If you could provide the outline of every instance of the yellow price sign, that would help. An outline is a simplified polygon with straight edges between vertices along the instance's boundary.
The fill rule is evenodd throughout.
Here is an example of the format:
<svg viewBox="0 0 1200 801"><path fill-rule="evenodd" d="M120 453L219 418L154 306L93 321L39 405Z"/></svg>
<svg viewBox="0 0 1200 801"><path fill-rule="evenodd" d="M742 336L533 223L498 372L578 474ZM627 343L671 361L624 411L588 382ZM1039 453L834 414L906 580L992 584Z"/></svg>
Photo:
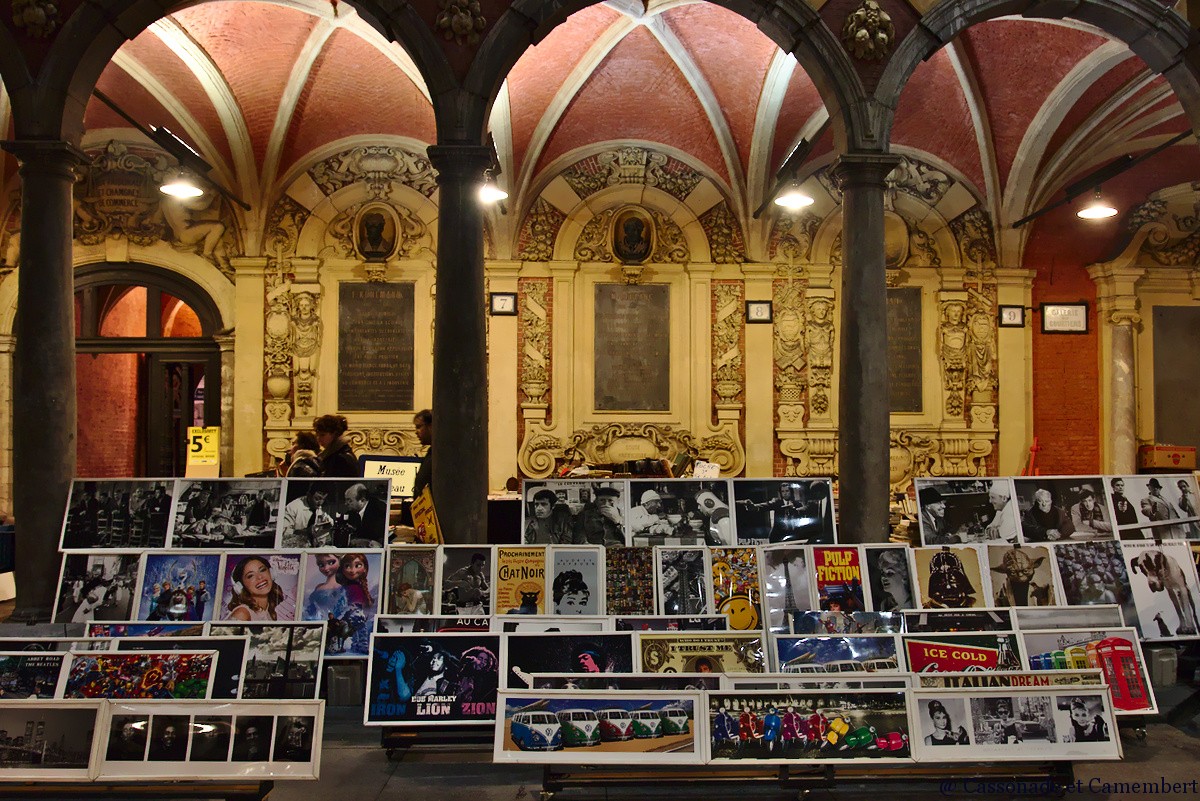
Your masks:
<svg viewBox="0 0 1200 801"><path fill-rule="evenodd" d="M187 427L187 466L214 466L219 464L220 427L215 425L208 427Z"/></svg>

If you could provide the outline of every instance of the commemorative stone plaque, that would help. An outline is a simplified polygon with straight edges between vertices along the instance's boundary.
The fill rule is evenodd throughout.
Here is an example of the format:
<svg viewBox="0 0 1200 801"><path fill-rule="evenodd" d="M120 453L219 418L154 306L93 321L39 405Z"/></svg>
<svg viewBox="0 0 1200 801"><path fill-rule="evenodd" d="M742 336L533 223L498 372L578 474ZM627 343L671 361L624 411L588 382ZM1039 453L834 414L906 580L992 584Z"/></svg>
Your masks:
<svg viewBox="0 0 1200 801"><path fill-rule="evenodd" d="M594 402L596 411L667 411L670 407L670 309L669 286L664 284L631 285L619 284L597 284L595 288L595 335Z"/></svg>
<svg viewBox="0 0 1200 801"><path fill-rule="evenodd" d="M889 288L887 300L888 369L890 412L917 413L922 412L922 354L921 289L916 287Z"/></svg>
<svg viewBox="0 0 1200 801"><path fill-rule="evenodd" d="M342 283L339 288L338 393L338 408L344 410L381 411L388 410L409 410L413 408L414 361L414 312L415 284L409 283Z"/></svg>

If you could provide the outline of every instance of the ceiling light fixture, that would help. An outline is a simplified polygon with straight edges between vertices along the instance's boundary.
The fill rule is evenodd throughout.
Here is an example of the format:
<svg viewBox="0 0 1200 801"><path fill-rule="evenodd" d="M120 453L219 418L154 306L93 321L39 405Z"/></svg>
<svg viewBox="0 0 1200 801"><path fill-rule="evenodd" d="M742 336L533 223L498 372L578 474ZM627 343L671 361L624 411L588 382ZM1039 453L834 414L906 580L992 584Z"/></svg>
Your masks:
<svg viewBox="0 0 1200 801"><path fill-rule="evenodd" d="M1102 199L1100 187L1096 186L1094 191L1094 195L1091 203L1077 211L1077 216L1083 219L1090 220L1097 220L1109 218L1118 215L1118 210L1107 203Z"/></svg>
<svg viewBox="0 0 1200 801"><path fill-rule="evenodd" d="M494 181L489 171L485 175L485 182L480 186L478 194L480 201L485 204L490 205L504 200L509 197L508 193L498 186Z"/></svg>
<svg viewBox="0 0 1200 801"><path fill-rule="evenodd" d="M185 170L177 170L167 178L159 188L160 192L175 198L184 199L194 198L202 196L204 192Z"/></svg>
<svg viewBox="0 0 1200 801"><path fill-rule="evenodd" d="M783 192L775 197L774 202L777 205L789 210L797 210L808 206L814 204L814 198L802 191L798 182L793 181Z"/></svg>

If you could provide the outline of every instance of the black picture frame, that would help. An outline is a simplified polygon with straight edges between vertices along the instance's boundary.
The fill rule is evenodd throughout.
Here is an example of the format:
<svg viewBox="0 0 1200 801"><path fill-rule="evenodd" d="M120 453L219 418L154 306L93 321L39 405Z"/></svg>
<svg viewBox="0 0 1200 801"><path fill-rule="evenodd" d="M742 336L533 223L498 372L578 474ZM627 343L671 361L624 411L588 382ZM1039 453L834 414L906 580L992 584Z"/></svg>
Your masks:
<svg viewBox="0 0 1200 801"><path fill-rule="evenodd" d="M517 307L517 293L505 292L489 292L489 312L491 316L517 316L518 312Z"/></svg>
<svg viewBox="0 0 1200 801"><path fill-rule="evenodd" d="M745 318L747 324L769 324L773 323L773 302L769 300L747 300L745 303Z"/></svg>
<svg viewBox="0 0 1200 801"><path fill-rule="evenodd" d="M1041 319L1041 333L1056 335L1086 335L1090 333L1090 317L1089 304L1084 301L1071 303L1042 303L1039 308ZM1052 323L1048 324L1051 318L1056 316L1055 310L1082 310L1084 325L1083 330L1077 330L1060 327Z"/></svg>

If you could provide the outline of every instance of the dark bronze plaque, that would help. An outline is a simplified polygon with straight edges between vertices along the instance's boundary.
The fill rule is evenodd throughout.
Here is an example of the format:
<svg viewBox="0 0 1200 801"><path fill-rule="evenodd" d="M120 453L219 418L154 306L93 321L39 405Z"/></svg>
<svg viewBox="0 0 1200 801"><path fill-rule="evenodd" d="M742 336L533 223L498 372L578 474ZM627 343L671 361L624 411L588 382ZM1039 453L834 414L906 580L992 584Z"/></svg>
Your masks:
<svg viewBox="0 0 1200 801"><path fill-rule="evenodd" d="M888 289L887 301L888 369L890 412L918 413L922 411L922 346L921 289L914 287Z"/></svg>
<svg viewBox="0 0 1200 801"><path fill-rule="evenodd" d="M662 284L635 285L615 284L597 284L595 288L595 338L594 402L596 411L668 411L670 406L670 309L669 286Z"/></svg>
<svg viewBox="0 0 1200 801"><path fill-rule="evenodd" d="M344 283L339 286L338 409L345 410L386 411L413 409L414 359L414 309L415 287L413 283Z"/></svg>

